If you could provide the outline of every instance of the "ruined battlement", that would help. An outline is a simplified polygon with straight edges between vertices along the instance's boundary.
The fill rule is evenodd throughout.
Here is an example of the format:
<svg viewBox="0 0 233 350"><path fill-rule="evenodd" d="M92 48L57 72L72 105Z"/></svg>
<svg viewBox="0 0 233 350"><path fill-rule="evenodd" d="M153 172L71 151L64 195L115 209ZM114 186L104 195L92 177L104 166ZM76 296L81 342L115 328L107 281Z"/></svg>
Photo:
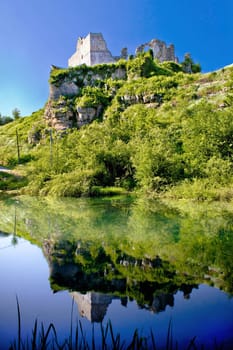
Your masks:
<svg viewBox="0 0 233 350"><path fill-rule="evenodd" d="M158 39L153 39L149 42L141 45L136 49L136 55L141 52L144 52L146 48L150 48L153 52L153 54L154 58L158 59L159 62L172 61L178 63L178 59L175 55L175 48L173 44L167 45L165 42Z"/></svg>
<svg viewBox="0 0 233 350"><path fill-rule="evenodd" d="M68 61L68 66L71 67L77 66L83 64L87 64L85 65L91 66L102 63L108 63L115 62L115 60L111 53L108 49L105 41L101 33L89 33L86 38L79 37L77 43L76 52L72 55Z"/></svg>
<svg viewBox="0 0 233 350"><path fill-rule="evenodd" d="M79 36L77 43L76 52L69 58L68 63L68 67L74 67L83 64L90 66L103 63L110 63L115 62L121 58L127 59L128 54L127 52L127 48L123 48L119 57L114 57L108 49L105 41L101 33L90 33L84 38ZM161 62L167 61L171 61L178 62L178 59L175 55L175 48L173 44L169 45L162 41L157 39L153 39L149 42L141 45L137 47L136 51L136 55L141 52L148 48L152 49L154 57Z"/></svg>

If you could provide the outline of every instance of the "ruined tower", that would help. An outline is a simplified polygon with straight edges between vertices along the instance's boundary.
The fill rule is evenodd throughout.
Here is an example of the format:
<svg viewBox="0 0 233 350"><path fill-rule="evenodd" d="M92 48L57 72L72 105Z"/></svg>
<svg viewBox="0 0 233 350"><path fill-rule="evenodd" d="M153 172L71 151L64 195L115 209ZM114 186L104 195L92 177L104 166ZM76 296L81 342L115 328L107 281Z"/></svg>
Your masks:
<svg viewBox="0 0 233 350"><path fill-rule="evenodd" d="M178 62L178 58L175 55L175 48L173 44L172 44L168 46L167 45L165 42L158 39L153 39L149 42L141 45L136 49L136 55L141 52L145 52L143 51L147 48L151 48L153 52L154 58L158 59L158 61L162 62L167 61L171 61Z"/></svg>
<svg viewBox="0 0 233 350"><path fill-rule="evenodd" d="M101 33L90 33L84 38L80 37L78 38L76 52L69 58L68 62L68 66L71 67L77 66L83 64L90 66L92 66L96 64L107 63L115 62L115 60L111 53L108 49L105 41Z"/></svg>

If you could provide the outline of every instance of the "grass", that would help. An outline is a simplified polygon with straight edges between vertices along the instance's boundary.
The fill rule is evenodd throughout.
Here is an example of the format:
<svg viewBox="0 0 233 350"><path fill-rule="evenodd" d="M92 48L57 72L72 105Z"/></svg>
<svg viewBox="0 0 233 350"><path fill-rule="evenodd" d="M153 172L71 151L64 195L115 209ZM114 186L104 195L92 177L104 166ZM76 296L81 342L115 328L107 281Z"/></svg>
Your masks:
<svg viewBox="0 0 233 350"><path fill-rule="evenodd" d="M121 187L110 187L112 186L105 187L97 186L93 186L91 189L91 196L97 197L108 196L123 195L128 194L128 191L125 189Z"/></svg>
<svg viewBox="0 0 233 350"><path fill-rule="evenodd" d="M157 347L154 333L150 330L150 336L146 337L140 335L137 329L135 330L131 341L127 344L125 340L122 340L119 333L115 335L111 321L108 322L105 328L102 323L100 324L101 338L101 343L100 345L96 343L95 336L94 323L92 329L91 340L88 341L80 320L79 320L74 330L73 325L73 315L74 299L72 302L70 329L70 333L63 342L59 342L57 333L54 324L50 323L46 330L42 322L39 330L38 319L35 320L32 332L31 339L27 338L26 340L22 339L21 313L18 298L16 298L17 304L18 330L16 340L10 345L9 350L95 350L99 349L106 350L157 350L161 348ZM170 320L167 333L166 343L162 348L164 350L179 350L178 342L174 340L172 328L172 321ZM193 337L184 349L187 350L205 350L204 344L199 346L196 343L196 337ZM212 349L219 350L225 349L223 344L219 345L214 341Z"/></svg>
<svg viewBox="0 0 233 350"><path fill-rule="evenodd" d="M184 180L179 184L167 190L163 195L165 198L180 199L187 199L192 200L194 199L198 201L224 201L229 202L233 200L233 187L231 183L226 185L216 184L211 184L208 179L195 179L192 181L188 181Z"/></svg>
<svg viewBox="0 0 233 350"><path fill-rule="evenodd" d="M0 193L2 192L13 191L17 191L27 185L27 181L25 177L20 176L13 174L1 171L0 172Z"/></svg>

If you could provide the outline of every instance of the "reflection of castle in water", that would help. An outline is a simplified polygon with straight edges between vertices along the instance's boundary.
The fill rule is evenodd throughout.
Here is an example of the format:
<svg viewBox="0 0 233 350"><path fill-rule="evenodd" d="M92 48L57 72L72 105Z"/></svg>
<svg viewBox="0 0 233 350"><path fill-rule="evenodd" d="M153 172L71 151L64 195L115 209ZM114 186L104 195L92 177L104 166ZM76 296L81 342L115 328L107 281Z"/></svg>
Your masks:
<svg viewBox="0 0 233 350"><path fill-rule="evenodd" d="M146 258L136 258L118 250L115 259L108 255L102 245L95 250L95 255L91 255L91 244L79 242L59 241L55 242L48 241L44 241L43 250L50 267L50 278L51 286L54 291L59 290L62 288L72 290L71 294L77 304L80 315L87 318L92 322L101 322L104 318L108 308L113 299L119 299L123 306L127 306L129 301L135 301L140 309L144 309L156 313L160 312L165 310L167 306L173 307L174 303L174 296L178 291L182 291L185 298L189 298L193 288L197 287L193 279L183 274L179 276L173 266L167 261L163 260L158 256L152 259Z"/></svg>
<svg viewBox="0 0 233 350"><path fill-rule="evenodd" d="M113 298L112 296L96 292L87 292L86 294L82 294L79 292L72 292L70 293L74 300L78 306L79 313L82 317L86 317L89 321L94 322L102 322L107 311L107 309Z"/></svg>
<svg viewBox="0 0 233 350"><path fill-rule="evenodd" d="M85 294L78 292L71 292L70 294L74 299L77 304L79 313L81 317L86 317L89 321L94 322L102 322L107 312L108 307L111 303L113 299L121 299L121 304L126 307L128 303L128 297L120 298L110 295L97 292L88 292ZM153 297L153 301L151 305L146 307L146 306L142 307L155 313L165 310L168 305L172 307L174 304L174 298L173 294L161 294Z"/></svg>

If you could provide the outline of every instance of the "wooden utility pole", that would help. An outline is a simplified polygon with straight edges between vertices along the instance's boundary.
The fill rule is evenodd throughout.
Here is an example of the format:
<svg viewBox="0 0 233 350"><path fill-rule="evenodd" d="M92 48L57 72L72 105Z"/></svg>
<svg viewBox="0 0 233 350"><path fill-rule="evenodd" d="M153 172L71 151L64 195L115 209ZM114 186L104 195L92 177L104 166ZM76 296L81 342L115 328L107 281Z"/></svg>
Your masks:
<svg viewBox="0 0 233 350"><path fill-rule="evenodd" d="M52 129L49 130L50 136L50 166L52 169L53 161L53 140L52 133Z"/></svg>
<svg viewBox="0 0 233 350"><path fill-rule="evenodd" d="M20 163L20 152L19 141L19 137L17 129L16 130L16 141L17 149L18 163Z"/></svg>

